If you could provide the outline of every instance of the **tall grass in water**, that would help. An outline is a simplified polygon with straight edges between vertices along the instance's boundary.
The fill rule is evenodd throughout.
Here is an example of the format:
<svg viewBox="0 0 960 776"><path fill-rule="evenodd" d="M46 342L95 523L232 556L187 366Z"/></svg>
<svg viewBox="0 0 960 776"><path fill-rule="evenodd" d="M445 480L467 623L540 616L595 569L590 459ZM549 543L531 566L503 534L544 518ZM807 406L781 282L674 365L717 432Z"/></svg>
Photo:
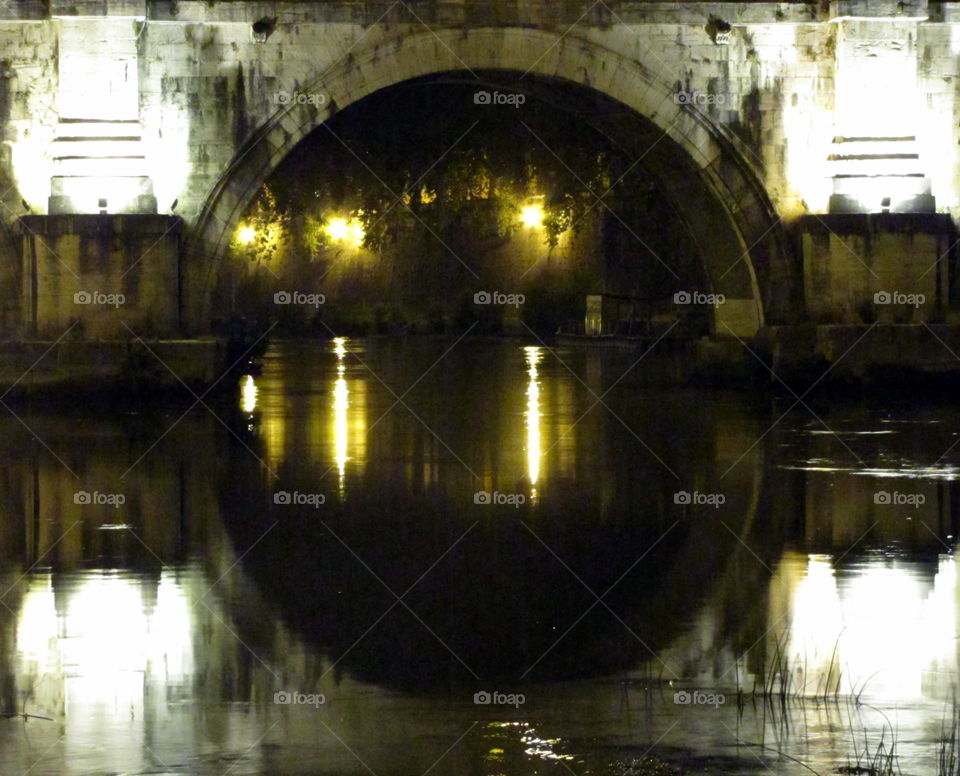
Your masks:
<svg viewBox="0 0 960 776"><path fill-rule="evenodd" d="M898 762L896 732L888 719L881 733L879 742L873 745L866 727L863 728L862 749L858 738L858 734L849 706L848 710L848 722L854 749L854 760L848 759L847 764L836 769L840 773L855 776L900 776L901 772ZM889 729L889 744L887 739Z"/></svg>
<svg viewBox="0 0 960 776"><path fill-rule="evenodd" d="M945 716L941 726L941 738L938 753L938 765L937 776L960 776L960 707L957 706L956 687L949 719Z"/></svg>
<svg viewBox="0 0 960 776"><path fill-rule="evenodd" d="M775 642L772 658L764 667L759 686L755 679L751 692L742 694L776 703L785 708L790 700L810 699L824 701L839 701L843 674L838 662L840 634L834 644L827 674L819 680L816 686L811 693L807 684L807 667L805 659L801 666L792 666L786 651L786 631L778 636ZM851 687L851 694L858 703L869 679L858 688ZM737 678L738 700L742 691L738 674ZM797 680L794 672L798 670L803 679Z"/></svg>

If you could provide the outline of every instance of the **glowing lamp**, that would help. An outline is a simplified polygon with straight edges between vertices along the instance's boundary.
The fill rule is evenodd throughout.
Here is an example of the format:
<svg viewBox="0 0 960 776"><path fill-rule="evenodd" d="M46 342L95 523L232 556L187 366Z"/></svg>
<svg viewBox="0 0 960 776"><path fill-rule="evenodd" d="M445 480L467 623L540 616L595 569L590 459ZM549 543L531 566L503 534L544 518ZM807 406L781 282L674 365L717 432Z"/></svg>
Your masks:
<svg viewBox="0 0 960 776"><path fill-rule="evenodd" d="M521 223L526 227L533 228L539 228L543 226L545 214L542 206L538 204L531 204L522 208L520 216Z"/></svg>
<svg viewBox="0 0 960 776"><path fill-rule="evenodd" d="M335 218L328 221L326 228L327 235L333 240L339 241L347 238L349 231L349 226L346 220L342 218Z"/></svg>
<svg viewBox="0 0 960 776"><path fill-rule="evenodd" d="M251 226L247 226L240 229L237 236L240 243L245 245L253 242L256 236L255 229Z"/></svg>
<svg viewBox="0 0 960 776"><path fill-rule="evenodd" d="M326 233L331 240L339 242L347 242L359 247L363 242L365 235L365 231L359 220L353 219L349 221L343 218L331 218L326 224L325 229Z"/></svg>
<svg viewBox="0 0 960 776"><path fill-rule="evenodd" d="M350 238L356 246L360 246L363 242L365 235L365 231L359 221L355 220L350 224L349 231Z"/></svg>

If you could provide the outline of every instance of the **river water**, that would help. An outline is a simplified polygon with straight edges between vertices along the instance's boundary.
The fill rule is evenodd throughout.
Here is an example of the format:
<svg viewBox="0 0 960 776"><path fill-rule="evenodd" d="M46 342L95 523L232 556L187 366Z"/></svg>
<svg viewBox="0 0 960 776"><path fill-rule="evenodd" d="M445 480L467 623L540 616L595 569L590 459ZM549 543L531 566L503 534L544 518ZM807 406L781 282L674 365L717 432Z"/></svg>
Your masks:
<svg viewBox="0 0 960 776"><path fill-rule="evenodd" d="M71 408L56 413L17 407L0 419L0 774L461 774L482 775L663 773L651 758L688 773L835 773L841 767L936 775L942 730L955 716L960 601L955 561L960 411L905 401L871 405L657 387L655 358L510 341L423 338L273 344L257 373L241 378L234 401L106 416Z"/></svg>

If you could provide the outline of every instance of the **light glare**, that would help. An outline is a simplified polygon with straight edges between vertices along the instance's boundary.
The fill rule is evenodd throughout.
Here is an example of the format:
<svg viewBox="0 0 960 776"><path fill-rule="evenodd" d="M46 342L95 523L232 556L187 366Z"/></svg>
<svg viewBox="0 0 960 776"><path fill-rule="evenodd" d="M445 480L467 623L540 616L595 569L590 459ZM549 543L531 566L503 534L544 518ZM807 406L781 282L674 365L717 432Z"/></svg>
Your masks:
<svg viewBox="0 0 960 776"><path fill-rule="evenodd" d="M532 346L525 349L529 378L527 392L527 407L525 415L525 419L527 430L527 468L532 490L531 495L532 500L536 498L536 487L540 472L541 452L541 433L540 390L538 372L538 364L541 358L541 348Z"/></svg>
<svg viewBox="0 0 960 776"><path fill-rule="evenodd" d="M362 245L365 235L365 231L359 220L355 218L349 221L344 218L331 218L325 226L326 233L331 240L336 241L348 242L357 247Z"/></svg>
<svg viewBox="0 0 960 776"><path fill-rule="evenodd" d="M542 206L534 204L523 207L521 211L521 221L525 227L534 228L542 228L545 215Z"/></svg>
<svg viewBox="0 0 960 776"><path fill-rule="evenodd" d="M334 457L338 470L338 488L341 499L345 491L345 477L346 465L349 459L348 452L349 430L348 420L349 398L349 390L344 376L345 372L344 358L346 354L345 339L340 336L333 340L335 353L338 360L337 370L338 376L334 385L333 396L333 414Z"/></svg>
<svg viewBox="0 0 960 776"><path fill-rule="evenodd" d="M256 407L258 390L252 375L247 375L244 380L242 388L241 401L241 407L243 411L248 414L253 413Z"/></svg>

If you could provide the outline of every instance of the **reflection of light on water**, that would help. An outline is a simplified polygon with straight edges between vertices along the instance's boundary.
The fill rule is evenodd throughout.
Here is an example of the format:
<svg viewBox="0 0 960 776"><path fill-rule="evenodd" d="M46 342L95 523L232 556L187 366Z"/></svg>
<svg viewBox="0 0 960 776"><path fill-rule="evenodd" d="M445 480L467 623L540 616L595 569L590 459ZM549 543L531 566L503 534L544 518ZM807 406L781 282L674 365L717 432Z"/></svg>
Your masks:
<svg viewBox="0 0 960 776"><path fill-rule="evenodd" d="M82 695L89 698L96 697L105 701L133 692L135 683L142 686L142 677L130 673L143 671L146 661L147 624L139 588L135 580L107 572L87 577L67 601L64 622L64 637L60 646L67 675L83 688Z"/></svg>
<svg viewBox="0 0 960 776"><path fill-rule="evenodd" d="M875 672L879 672L872 682L876 688L901 697L919 695L924 647L920 637L920 616L925 602L920 583L904 569L873 566L865 569L859 577L851 581L844 597L844 607L849 630L844 635L842 643L844 657L864 679Z"/></svg>
<svg viewBox="0 0 960 776"><path fill-rule="evenodd" d="M268 411L264 412L260 433L264 440L267 455L266 459L269 466L275 469L284 459L284 447L286 443L286 417L281 413Z"/></svg>
<svg viewBox="0 0 960 776"><path fill-rule="evenodd" d="M348 433L347 412L349 404L347 383L341 375L335 382L334 393L334 424L335 458L338 469L341 494L344 487L345 467L349 459L347 453Z"/></svg>
<svg viewBox="0 0 960 776"><path fill-rule="evenodd" d="M529 380L527 390L527 408L525 414L525 420L527 431L527 463L528 475L531 485L531 498L535 499L537 494L536 487L539 478L541 457L541 415L539 406L540 396L540 389L538 375L538 365L542 355L542 349L538 347L524 347L528 369Z"/></svg>
<svg viewBox="0 0 960 776"><path fill-rule="evenodd" d="M190 607L191 600L189 595L171 570L163 570L157 592L157 603L150 623L151 645L151 666L160 679L167 681L184 678L192 675L194 669L192 644L191 640L192 618Z"/></svg>
<svg viewBox="0 0 960 776"><path fill-rule="evenodd" d="M940 699L946 699L949 684L956 685L958 666L956 651L956 639L960 634L956 601L957 589L957 575L956 560L954 556L941 555L933 589L928 596L923 613L921 627L921 640L926 649L926 664L930 671L922 679L922 691Z"/></svg>
<svg viewBox="0 0 960 776"><path fill-rule="evenodd" d="M50 574L33 577L24 598L17 625L17 649L20 654L32 661L46 665L50 663L48 659L55 648L57 633L57 623L54 596Z"/></svg>
<svg viewBox="0 0 960 776"><path fill-rule="evenodd" d="M561 739L546 739L539 736L529 723L523 722L489 722L486 727L492 731L501 730L497 737L507 737L513 728L518 729L519 741L524 746L524 753L529 756L551 761L557 761L574 760L574 755L556 753L555 747L561 743ZM500 746L490 749L485 759L496 762L502 762L504 751Z"/></svg>
<svg viewBox="0 0 960 776"><path fill-rule="evenodd" d="M243 412L249 414L254 412L257 402L257 394L258 390L252 375L247 375L243 380L241 391L241 408Z"/></svg>
<svg viewBox="0 0 960 776"><path fill-rule="evenodd" d="M536 757L547 760L572 760L574 756L565 754L559 754L552 750L560 741L559 739L544 739L539 737L533 729L528 729L521 738L522 742L526 745L525 752L528 756Z"/></svg>
<svg viewBox="0 0 960 776"><path fill-rule="evenodd" d="M334 446L334 458L338 468L338 488L340 496L344 496L345 488L345 476L346 464L348 460L348 440L349 436L348 425L349 392L344 375L345 371L344 358L346 354L345 338L338 337L334 339L334 351L338 359L337 372L338 376L334 386L333 395L334 424L333 428Z"/></svg>
<svg viewBox="0 0 960 776"><path fill-rule="evenodd" d="M806 675L799 679L804 693L815 693L833 690L821 686L829 675L834 684L837 676L836 645L843 630L842 617L834 570L828 556L810 555L807 561L806 572L794 591L792 604L793 616L786 653L792 665L804 667Z"/></svg>
<svg viewBox="0 0 960 776"><path fill-rule="evenodd" d="M960 467L948 464L929 466L912 464L908 462L899 462L895 467L881 468L870 468L866 467L854 468L835 465L824 459L814 458L797 465L780 465L780 469L812 472L835 473L845 473L860 477L878 478L930 480L945 480L952 481L960 478Z"/></svg>
<svg viewBox="0 0 960 776"><path fill-rule="evenodd" d="M26 665L33 665L34 682L29 686L31 701L41 709L58 711L64 707L85 724L93 724L93 707L126 709L135 717L141 717L151 678L162 687L193 672L192 622L187 597L172 573L164 570L159 581L139 579L103 571L84 574L59 602L61 609L57 612L50 574L32 579L25 593L17 624L17 652ZM156 593L155 605L151 605L153 589ZM160 697L166 697L166 691L159 689ZM35 684L42 677L42 685Z"/></svg>
<svg viewBox="0 0 960 776"><path fill-rule="evenodd" d="M829 558L810 554L803 577L792 586L789 606L793 615L788 638L788 656L795 671L806 669L804 692L811 694L823 691L829 676L831 688L842 670L841 693L858 692L866 684L865 697L894 700L928 696L946 700L957 681L957 660L955 642L957 633L956 596L957 575L955 558L941 554L932 589L911 566L876 556L838 580Z"/></svg>

